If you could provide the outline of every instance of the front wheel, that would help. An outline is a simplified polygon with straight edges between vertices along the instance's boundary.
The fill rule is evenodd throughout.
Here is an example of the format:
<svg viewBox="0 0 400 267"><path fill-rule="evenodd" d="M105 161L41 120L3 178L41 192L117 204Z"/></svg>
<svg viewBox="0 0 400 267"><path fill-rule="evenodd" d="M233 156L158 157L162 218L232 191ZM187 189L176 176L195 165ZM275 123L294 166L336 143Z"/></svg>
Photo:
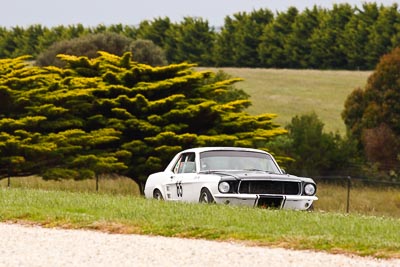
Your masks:
<svg viewBox="0 0 400 267"><path fill-rule="evenodd" d="M163 200L163 197L160 191L161 190L155 189L153 193L153 198L157 200Z"/></svg>
<svg viewBox="0 0 400 267"><path fill-rule="evenodd" d="M215 203L215 201L209 190L207 188L203 188L200 193L199 202L202 203Z"/></svg>

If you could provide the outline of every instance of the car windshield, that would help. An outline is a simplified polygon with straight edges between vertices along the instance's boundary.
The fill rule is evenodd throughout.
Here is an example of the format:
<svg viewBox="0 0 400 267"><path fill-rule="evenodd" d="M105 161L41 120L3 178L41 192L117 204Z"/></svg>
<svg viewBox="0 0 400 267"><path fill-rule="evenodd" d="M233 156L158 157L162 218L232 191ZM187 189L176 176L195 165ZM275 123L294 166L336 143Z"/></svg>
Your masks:
<svg viewBox="0 0 400 267"><path fill-rule="evenodd" d="M274 161L270 155L262 153L257 152L245 151L234 151L225 150L221 151L208 151L200 153L200 171L230 170L257 170L269 172L274 173L281 173L279 168Z"/></svg>

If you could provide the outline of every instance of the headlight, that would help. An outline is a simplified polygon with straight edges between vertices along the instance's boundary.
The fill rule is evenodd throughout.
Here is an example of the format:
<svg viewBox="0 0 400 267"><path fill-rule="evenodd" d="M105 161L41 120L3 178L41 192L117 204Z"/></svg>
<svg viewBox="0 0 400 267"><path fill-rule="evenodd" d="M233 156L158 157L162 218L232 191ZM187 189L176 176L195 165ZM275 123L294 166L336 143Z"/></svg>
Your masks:
<svg viewBox="0 0 400 267"><path fill-rule="evenodd" d="M305 194L310 196L315 194L316 190L316 189L315 185L311 184L306 184L304 188L304 192Z"/></svg>
<svg viewBox="0 0 400 267"><path fill-rule="evenodd" d="M219 191L222 193L228 193L230 190L230 186L228 182L220 182L218 186Z"/></svg>

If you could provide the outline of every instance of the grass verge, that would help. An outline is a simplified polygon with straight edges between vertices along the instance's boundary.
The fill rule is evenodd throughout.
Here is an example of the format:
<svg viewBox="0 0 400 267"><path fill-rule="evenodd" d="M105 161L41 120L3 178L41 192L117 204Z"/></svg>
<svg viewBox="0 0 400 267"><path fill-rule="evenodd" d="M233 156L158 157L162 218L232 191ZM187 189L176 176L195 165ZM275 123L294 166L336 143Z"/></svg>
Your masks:
<svg viewBox="0 0 400 267"><path fill-rule="evenodd" d="M375 186L364 186L355 184L351 187L349 203L349 212L372 216L384 216L400 218L400 188L383 187ZM10 182L11 188L37 189L89 193L96 193L96 181L92 179L77 181L72 180L46 181L37 176L30 176L28 177L11 177ZM336 184L332 184L321 182L317 182L318 188L317 196L320 197L318 201L314 203L314 207L318 211L334 212L345 213L347 209L347 181L342 181ZM98 193L104 194L117 195L140 196L139 187L133 180L123 176L113 177L106 176L101 178L99 182ZM8 184L8 179L4 179L0 181L0 188L7 188Z"/></svg>
<svg viewBox="0 0 400 267"><path fill-rule="evenodd" d="M0 221L27 222L38 224L47 227L55 227L92 229L115 233L131 233L217 240L230 240L244 242L250 244L299 249L308 249L333 253L344 253L387 258L400 258L400 220L395 218L378 217L316 212L280 211L231 206L160 202L130 196L89 193L78 193L63 191L50 191L27 189L8 189L0 188Z"/></svg>

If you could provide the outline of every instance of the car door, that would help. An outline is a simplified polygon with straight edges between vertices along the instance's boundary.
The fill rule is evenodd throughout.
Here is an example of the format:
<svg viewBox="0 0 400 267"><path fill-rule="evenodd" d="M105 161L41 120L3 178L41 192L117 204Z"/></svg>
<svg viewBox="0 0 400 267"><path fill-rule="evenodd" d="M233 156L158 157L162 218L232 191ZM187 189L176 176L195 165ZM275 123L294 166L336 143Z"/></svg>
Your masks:
<svg viewBox="0 0 400 267"><path fill-rule="evenodd" d="M183 162L183 166L178 179L180 181L182 188L182 200L190 202L197 202L199 197L199 192L198 175L197 173L195 153L187 153L184 157Z"/></svg>
<svg viewBox="0 0 400 267"><path fill-rule="evenodd" d="M182 200L182 195L181 178L180 174L182 171L183 165L182 159L183 160L182 154L177 160L171 171L171 173L166 177L165 186L165 191L167 200Z"/></svg>
<svg viewBox="0 0 400 267"><path fill-rule="evenodd" d="M194 201L193 192L193 188L192 188L194 177L196 174L195 153L183 153L178 159L176 163L173 168L172 174L166 186L167 197L172 200Z"/></svg>
<svg viewBox="0 0 400 267"><path fill-rule="evenodd" d="M183 170L185 166L185 162L186 158L187 158L186 153L184 153L180 155L172 169L172 173L171 174L167 179L165 186L165 190L167 197L167 199L172 200L183 200L183 192L182 181L183 177L182 176Z"/></svg>

